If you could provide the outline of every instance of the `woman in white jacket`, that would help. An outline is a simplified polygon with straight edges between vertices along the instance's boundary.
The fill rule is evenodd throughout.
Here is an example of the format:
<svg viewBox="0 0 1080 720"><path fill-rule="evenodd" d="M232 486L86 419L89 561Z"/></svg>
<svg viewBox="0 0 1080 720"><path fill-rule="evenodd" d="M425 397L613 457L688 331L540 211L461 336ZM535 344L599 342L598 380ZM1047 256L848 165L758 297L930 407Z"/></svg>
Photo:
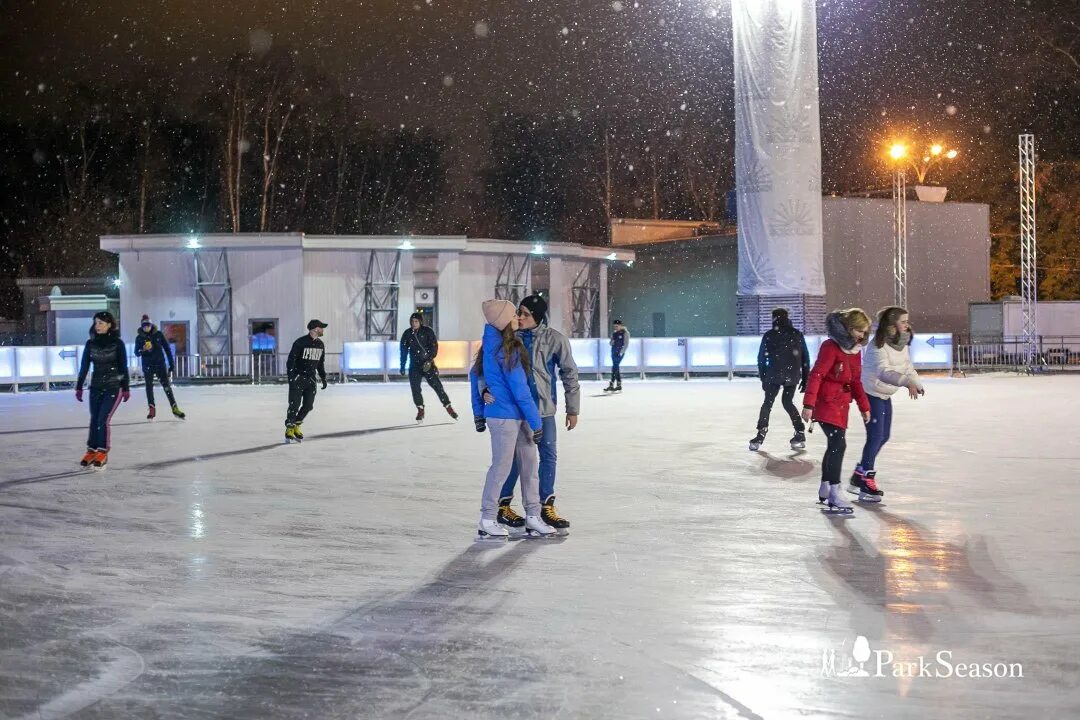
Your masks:
<svg viewBox="0 0 1080 720"><path fill-rule="evenodd" d="M879 311L877 319L877 327L873 340L864 352L862 364L862 382L870 403L871 421L866 425L867 435L861 460L850 480L853 492L858 492L862 500L880 500L884 493L877 487L875 464L877 456L890 437L892 420L892 395L904 387L912 399L918 399L925 391L908 353L912 337L908 313L904 308L892 306Z"/></svg>

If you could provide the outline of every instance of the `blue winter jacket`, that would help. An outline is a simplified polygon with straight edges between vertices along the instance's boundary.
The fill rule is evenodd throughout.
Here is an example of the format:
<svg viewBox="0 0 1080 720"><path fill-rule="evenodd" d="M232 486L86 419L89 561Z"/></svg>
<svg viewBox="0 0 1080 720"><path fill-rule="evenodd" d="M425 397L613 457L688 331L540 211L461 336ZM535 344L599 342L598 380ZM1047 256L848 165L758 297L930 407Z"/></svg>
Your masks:
<svg viewBox="0 0 1080 720"><path fill-rule="evenodd" d="M486 323L482 343L484 383L496 401L488 406L483 401L475 371L470 371L470 378L473 413L475 417L525 420L533 431L542 429L542 422L535 402L531 393L525 371L520 361L516 361L512 369L507 370L504 360L501 333L492 326Z"/></svg>

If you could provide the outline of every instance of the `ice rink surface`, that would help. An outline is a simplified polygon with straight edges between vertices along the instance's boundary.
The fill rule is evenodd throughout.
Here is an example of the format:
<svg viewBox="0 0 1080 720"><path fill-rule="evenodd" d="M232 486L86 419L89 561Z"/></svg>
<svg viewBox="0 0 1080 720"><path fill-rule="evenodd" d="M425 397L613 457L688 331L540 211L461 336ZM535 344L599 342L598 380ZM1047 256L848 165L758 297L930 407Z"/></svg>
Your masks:
<svg viewBox="0 0 1080 720"><path fill-rule="evenodd" d="M894 435L877 466L886 502L843 520L821 514L815 501L824 436L815 431L804 454L789 451L790 426L777 403L768 440L759 454L747 451L762 393L756 381L627 381L625 393L605 398L598 382L585 383L580 426L559 436L558 508L572 523L570 537L493 545L473 542L489 439L474 432L464 383L447 384L462 419L450 422L429 392L428 423L416 427L406 384L332 386L318 396L303 446L280 444L286 399L284 386L176 388L188 421L146 420L141 387L116 415L111 463L103 473L76 472L86 436L87 410L70 391L0 395L0 718L1019 718L1080 716L1080 557L1076 515L1080 507L1079 377L929 379L924 400L895 399ZM844 482L862 449L863 430L851 428Z"/></svg>

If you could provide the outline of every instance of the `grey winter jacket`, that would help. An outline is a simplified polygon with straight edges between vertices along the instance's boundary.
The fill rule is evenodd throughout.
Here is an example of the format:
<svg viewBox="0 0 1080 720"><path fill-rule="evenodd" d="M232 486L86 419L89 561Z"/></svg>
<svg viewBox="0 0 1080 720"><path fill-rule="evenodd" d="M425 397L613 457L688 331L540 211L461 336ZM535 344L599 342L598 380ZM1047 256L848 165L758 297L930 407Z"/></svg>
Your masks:
<svg viewBox="0 0 1080 720"><path fill-rule="evenodd" d="M565 411L567 415L580 415L580 388L578 378L578 369L574 360L569 340L560 332L551 328L544 323L531 330L533 334L533 343L530 361L533 375L532 379L537 389L539 413L541 417L550 417L555 415L557 410L557 386L555 380L556 371L563 384L564 392ZM481 377L478 391L483 392L485 385Z"/></svg>

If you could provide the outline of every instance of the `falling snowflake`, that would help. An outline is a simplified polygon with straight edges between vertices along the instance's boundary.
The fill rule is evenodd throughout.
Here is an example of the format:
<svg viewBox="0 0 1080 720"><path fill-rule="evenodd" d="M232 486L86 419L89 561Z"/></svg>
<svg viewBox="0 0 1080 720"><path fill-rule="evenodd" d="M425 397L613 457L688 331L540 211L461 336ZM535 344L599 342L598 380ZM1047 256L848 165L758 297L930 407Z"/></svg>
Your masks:
<svg viewBox="0 0 1080 720"><path fill-rule="evenodd" d="M454 78L450 75L445 75L442 80L442 84L446 87L451 87L454 83Z"/></svg>
<svg viewBox="0 0 1080 720"><path fill-rule="evenodd" d="M622 2L618 0L616 0L610 4L614 11L619 12L623 10L624 6Z"/></svg>
<svg viewBox="0 0 1080 720"><path fill-rule="evenodd" d="M478 21L474 27L474 33L477 37L482 38L487 38L490 31L488 23L484 21Z"/></svg>

